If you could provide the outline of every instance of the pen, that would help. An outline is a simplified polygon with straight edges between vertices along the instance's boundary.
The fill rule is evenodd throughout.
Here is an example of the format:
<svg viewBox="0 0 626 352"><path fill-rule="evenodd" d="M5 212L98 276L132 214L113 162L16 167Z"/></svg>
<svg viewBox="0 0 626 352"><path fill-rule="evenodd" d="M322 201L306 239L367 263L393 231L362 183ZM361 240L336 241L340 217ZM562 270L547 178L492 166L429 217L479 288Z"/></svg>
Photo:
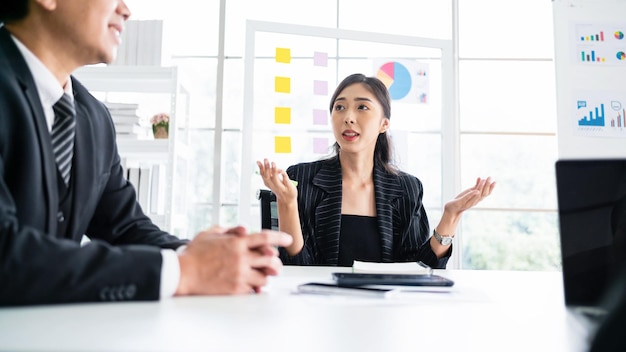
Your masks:
<svg viewBox="0 0 626 352"><path fill-rule="evenodd" d="M293 185L297 187L298 183L298 182L294 180L290 180ZM260 176L260 172L257 170L256 169L255 174Z"/></svg>

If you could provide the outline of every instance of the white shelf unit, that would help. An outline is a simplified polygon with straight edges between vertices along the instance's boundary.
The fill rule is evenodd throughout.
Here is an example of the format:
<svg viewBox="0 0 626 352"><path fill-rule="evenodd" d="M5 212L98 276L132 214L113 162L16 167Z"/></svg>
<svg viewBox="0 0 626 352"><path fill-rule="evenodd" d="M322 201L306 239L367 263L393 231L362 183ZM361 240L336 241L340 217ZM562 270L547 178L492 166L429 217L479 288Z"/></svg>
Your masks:
<svg viewBox="0 0 626 352"><path fill-rule="evenodd" d="M99 93L168 94L170 98L169 109L170 121L168 139L139 139L117 138L119 156L125 160L127 165L137 163L159 165L164 165L165 173L165 179L160 176L158 187L164 189L162 212L155 212L144 209L147 215L160 227L164 230L182 237L186 237L186 189L180 190L180 194L176 195L182 204L174 204L175 194L175 187L184 187L188 184L187 180L176 180L178 162L187 162L187 149L186 144L187 138L180 138L177 124L180 118L188 118L188 112L179 110L188 108L188 101L184 104L179 104L179 100L188 96L179 81L179 76L176 67L139 66L88 66L76 70L73 75L92 93ZM185 179L187 173L185 165Z"/></svg>

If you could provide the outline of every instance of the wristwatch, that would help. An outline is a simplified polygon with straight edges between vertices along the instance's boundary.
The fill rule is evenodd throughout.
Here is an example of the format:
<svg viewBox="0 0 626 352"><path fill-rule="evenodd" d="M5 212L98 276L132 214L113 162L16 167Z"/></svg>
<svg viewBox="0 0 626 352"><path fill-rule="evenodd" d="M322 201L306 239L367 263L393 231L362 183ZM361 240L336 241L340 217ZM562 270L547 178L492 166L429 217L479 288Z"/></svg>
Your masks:
<svg viewBox="0 0 626 352"><path fill-rule="evenodd" d="M434 228L433 233L433 235L438 242L442 245L446 246L451 244L453 240L454 236L441 236Z"/></svg>

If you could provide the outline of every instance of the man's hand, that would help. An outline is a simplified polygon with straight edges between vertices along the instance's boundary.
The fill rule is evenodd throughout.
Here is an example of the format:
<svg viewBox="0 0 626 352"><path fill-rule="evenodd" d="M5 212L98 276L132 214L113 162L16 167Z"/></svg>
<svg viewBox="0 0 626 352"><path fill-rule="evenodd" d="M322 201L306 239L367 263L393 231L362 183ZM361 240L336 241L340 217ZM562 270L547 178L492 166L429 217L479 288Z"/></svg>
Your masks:
<svg viewBox="0 0 626 352"><path fill-rule="evenodd" d="M292 243L292 237L284 233L275 231L265 230L261 232L248 234L245 228L240 226L229 229L214 227L206 231L200 232L179 255L181 275L176 295L205 295L246 294L253 291L258 292L267 284L267 275L278 275L282 266L276 246L286 247Z"/></svg>

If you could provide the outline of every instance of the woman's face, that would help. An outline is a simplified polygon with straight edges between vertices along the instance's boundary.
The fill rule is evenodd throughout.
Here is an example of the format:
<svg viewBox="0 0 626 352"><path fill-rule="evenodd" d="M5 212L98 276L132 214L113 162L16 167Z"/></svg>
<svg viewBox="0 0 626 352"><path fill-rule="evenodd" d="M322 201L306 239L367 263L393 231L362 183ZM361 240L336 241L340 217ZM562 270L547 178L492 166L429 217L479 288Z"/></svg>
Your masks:
<svg viewBox="0 0 626 352"><path fill-rule="evenodd" d="M376 99L375 95L368 90L367 86L361 83L356 83L346 87L338 96L334 102L331 116L332 120L334 136L341 148L342 153L357 153L364 152L373 154L377 139L380 133L385 132L389 126L389 119L385 117L380 102Z"/></svg>

